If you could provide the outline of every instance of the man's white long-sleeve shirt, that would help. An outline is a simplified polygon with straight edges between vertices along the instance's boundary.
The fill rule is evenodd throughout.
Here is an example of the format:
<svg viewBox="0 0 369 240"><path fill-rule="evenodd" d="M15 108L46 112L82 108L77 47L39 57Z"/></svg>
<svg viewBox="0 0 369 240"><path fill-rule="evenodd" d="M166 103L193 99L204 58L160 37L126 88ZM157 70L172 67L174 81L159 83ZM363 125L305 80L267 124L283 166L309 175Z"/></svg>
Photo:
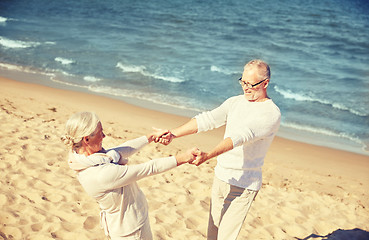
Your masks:
<svg viewBox="0 0 369 240"><path fill-rule="evenodd" d="M281 116L280 110L272 100L268 100L263 102L250 102L242 94L228 99L218 107L211 111L204 112L196 116L198 128L198 132L206 131L226 125L224 139L229 138L233 141L233 149L218 156L217 161L217 165L215 168L215 176L221 180L235 186L257 191L261 188L262 180L262 168L267 151L271 143L279 128Z"/></svg>

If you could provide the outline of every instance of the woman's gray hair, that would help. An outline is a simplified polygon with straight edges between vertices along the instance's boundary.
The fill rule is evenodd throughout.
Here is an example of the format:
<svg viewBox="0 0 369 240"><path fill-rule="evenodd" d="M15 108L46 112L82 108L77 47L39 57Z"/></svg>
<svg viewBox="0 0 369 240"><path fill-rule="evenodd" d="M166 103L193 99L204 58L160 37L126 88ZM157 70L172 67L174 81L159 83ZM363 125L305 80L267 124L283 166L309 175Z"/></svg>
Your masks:
<svg viewBox="0 0 369 240"><path fill-rule="evenodd" d="M258 71L259 79L261 80L265 79L269 79L270 81L271 74L269 65L265 62L259 59L256 59L249 61L245 66L244 68L251 68L256 67Z"/></svg>
<svg viewBox="0 0 369 240"><path fill-rule="evenodd" d="M92 136L95 132L100 121L98 117L95 113L91 112L77 112L70 117L66 124L65 129L65 134L61 138L65 145L67 145L70 149L75 151L81 147L83 137Z"/></svg>

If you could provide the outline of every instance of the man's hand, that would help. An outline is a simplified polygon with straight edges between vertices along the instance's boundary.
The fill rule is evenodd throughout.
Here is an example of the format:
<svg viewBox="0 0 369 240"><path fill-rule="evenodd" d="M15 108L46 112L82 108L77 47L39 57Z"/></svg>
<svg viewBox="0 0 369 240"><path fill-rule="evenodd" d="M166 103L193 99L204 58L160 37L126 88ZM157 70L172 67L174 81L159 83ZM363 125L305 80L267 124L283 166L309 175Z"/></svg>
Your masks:
<svg viewBox="0 0 369 240"><path fill-rule="evenodd" d="M167 145L175 138L175 134L174 136L168 129L168 131L163 134L162 134L154 139L154 142L164 144L162 145Z"/></svg>
<svg viewBox="0 0 369 240"><path fill-rule="evenodd" d="M201 152L203 151L198 150L196 156L195 160L189 163L197 166L199 166L200 165L209 159L208 156L209 155L205 152Z"/></svg>
<svg viewBox="0 0 369 240"><path fill-rule="evenodd" d="M183 153L176 155L177 164L178 166L185 163L192 163L201 152L198 148L194 147L194 148L189 149Z"/></svg>
<svg viewBox="0 0 369 240"><path fill-rule="evenodd" d="M168 134L169 132L169 130L158 129L158 128L153 127L153 132L147 135L147 136L149 143L153 141L157 142L159 142L155 140L159 139L162 136ZM165 145L167 145L166 143Z"/></svg>

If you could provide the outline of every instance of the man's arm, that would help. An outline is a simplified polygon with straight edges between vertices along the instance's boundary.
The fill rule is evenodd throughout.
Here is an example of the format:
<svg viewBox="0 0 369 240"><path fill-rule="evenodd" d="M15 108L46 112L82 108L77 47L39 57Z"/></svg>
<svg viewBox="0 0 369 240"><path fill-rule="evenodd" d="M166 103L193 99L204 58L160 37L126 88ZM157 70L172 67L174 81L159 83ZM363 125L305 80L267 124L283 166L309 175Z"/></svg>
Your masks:
<svg viewBox="0 0 369 240"><path fill-rule="evenodd" d="M234 98L230 98L224 102L218 107L210 111L206 111L199 114L183 125L179 127L172 129L169 134L166 134L156 139L155 138L155 142L159 142L167 146L174 138L176 138L196 133L203 132L217 128L226 124L227 118L228 110Z"/></svg>
<svg viewBox="0 0 369 240"><path fill-rule="evenodd" d="M214 157L216 157L228 151L233 149L233 143L231 139L231 138L228 137L220 142L218 145L209 152L208 153L204 152L201 152L201 154L197 156L195 160L190 163L198 166L204 162Z"/></svg>
<svg viewBox="0 0 369 240"><path fill-rule="evenodd" d="M196 118L192 118L192 119L183 125L179 127L175 128L169 131L175 136L173 137L180 137L196 133L198 132L198 127Z"/></svg>
<svg viewBox="0 0 369 240"><path fill-rule="evenodd" d="M186 123L178 127L171 130L166 134L163 135L155 139L155 142L159 142L165 145L167 145L175 138L176 138L188 135L193 134L198 132L198 127L196 118L193 118Z"/></svg>

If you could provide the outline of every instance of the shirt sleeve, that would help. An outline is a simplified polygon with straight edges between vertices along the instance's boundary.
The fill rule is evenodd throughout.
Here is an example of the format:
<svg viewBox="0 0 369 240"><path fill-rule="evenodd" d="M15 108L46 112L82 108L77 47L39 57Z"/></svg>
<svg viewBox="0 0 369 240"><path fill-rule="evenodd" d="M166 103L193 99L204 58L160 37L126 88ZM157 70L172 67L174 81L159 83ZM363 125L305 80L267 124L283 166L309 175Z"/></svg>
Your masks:
<svg viewBox="0 0 369 240"><path fill-rule="evenodd" d="M100 176L102 177L101 181L109 190L119 188L129 184L145 177L153 175L164 172L173 168L177 166L177 159L173 156L169 157L155 159L141 164L133 165L125 165L105 164Z"/></svg>
<svg viewBox="0 0 369 240"><path fill-rule="evenodd" d="M229 106L231 103L230 99L228 99L219 106L211 111L207 111L199 114L195 116L195 117L197 121L198 128L198 132L202 132L210 130L217 128L226 124Z"/></svg>
<svg viewBox="0 0 369 240"><path fill-rule="evenodd" d="M113 150L118 151L122 158L127 158L140 150L140 149L148 144L148 140L146 136L142 136L135 139L129 140L119 146L108 150Z"/></svg>
<svg viewBox="0 0 369 240"><path fill-rule="evenodd" d="M272 137L275 135L278 130L280 123L280 114L263 114L250 123L248 125L238 129L239 130L230 136L229 136L232 140L234 148L240 146L248 142L252 142Z"/></svg>

